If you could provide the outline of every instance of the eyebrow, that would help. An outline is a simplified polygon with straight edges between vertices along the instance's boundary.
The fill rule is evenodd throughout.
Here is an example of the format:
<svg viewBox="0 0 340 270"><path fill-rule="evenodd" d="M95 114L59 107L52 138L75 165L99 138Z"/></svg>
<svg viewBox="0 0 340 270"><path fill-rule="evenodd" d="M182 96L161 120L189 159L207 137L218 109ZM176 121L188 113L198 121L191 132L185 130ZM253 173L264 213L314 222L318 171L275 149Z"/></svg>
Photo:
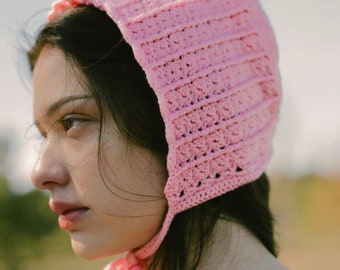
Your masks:
<svg viewBox="0 0 340 270"><path fill-rule="evenodd" d="M78 100L83 100L92 99L95 97L92 95L73 95L69 96L62 98L54 103L48 108L46 116L52 114L56 112L62 107L71 102Z"/></svg>
<svg viewBox="0 0 340 270"><path fill-rule="evenodd" d="M62 98L52 104L48 109L46 115L45 113L45 117L53 114L57 112L61 108L71 102L79 100L85 100L94 99L94 96L92 95L71 95ZM41 131L41 119L34 122L35 126Z"/></svg>

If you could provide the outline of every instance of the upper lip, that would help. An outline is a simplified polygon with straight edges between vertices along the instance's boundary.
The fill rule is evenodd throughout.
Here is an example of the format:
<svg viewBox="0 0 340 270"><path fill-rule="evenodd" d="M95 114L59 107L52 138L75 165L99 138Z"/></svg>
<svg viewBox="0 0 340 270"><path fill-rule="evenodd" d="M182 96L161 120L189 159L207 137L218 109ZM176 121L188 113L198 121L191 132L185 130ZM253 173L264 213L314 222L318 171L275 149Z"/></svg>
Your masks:
<svg viewBox="0 0 340 270"><path fill-rule="evenodd" d="M78 203L74 203L57 201L50 200L49 205L52 211L60 215L62 215L68 212L79 209L85 209L89 207L87 207Z"/></svg>

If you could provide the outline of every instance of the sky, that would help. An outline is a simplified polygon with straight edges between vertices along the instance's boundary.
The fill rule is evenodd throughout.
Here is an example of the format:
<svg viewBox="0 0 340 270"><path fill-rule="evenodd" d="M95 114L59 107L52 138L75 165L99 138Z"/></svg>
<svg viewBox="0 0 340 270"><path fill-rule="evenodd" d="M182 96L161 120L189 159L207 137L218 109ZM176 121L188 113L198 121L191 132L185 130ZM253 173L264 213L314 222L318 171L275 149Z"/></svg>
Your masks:
<svg viewBox="0 0 340 270"><path fill-rule="evenodd" d="M300 176L307 173L333 174L340 171L340 33L340 0L260 0L271 22L279 44L280 56L280 67L283 90L283 98L280 119L274 141L274 152L272 160L268 169L273 172L280 171L292 176ZM0 136L13 133L17 139L11 157L12 165L6 168L7 175L10 179L12 187L19 191L29 190L31 187L29 179L30 172L37 154L30 140L25 140L25 132L32 123L32 96L30 86L30 75L23 57L22 48L28 44L24 38L25 29L30 34L47 19L45 15L51 3L49 0L13 0L0 2L0 115Z"/></svg>

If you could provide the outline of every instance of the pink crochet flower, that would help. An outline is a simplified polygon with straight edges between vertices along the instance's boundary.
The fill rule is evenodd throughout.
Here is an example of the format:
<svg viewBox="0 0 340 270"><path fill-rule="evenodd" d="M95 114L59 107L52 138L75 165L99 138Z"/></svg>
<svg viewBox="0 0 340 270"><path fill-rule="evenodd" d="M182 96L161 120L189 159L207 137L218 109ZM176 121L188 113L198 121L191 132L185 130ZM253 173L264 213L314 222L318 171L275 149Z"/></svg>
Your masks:
<svg viewBox="0 0 340 270"><path fill-rule="evenodd" d="M51 21L63 11L68 9L73 8L80 5L86 4L90 4L92 2L88 0L57 0L59 1L55 1L52 5L52 9L48 14L48 19L49 23Z"/></svg>

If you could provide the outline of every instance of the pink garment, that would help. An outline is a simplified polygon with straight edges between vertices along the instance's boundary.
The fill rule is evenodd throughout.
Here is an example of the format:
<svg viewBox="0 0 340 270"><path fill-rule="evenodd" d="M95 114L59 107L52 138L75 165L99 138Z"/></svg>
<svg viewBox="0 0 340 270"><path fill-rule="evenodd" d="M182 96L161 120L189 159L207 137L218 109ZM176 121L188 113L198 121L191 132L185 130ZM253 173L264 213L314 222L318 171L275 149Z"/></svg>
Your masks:
<svg viewBox="0 0 340 270"><path fill-rule="evenodd" d="M143 260L156 252L163 240L175 215L180 212L223 194L258 178L264 171L272 152L271 141L278 117L281 94L280 76L278 70L278 53L275 38L267 18L257 0L72 0L58 2L49 16L50 21L55 18L65 9L72 8L80 4L92 4L107 13L118 26L127 42L131 45L136 59L146 73L147 79L157 96L161 113L165 123L167 141L169 148L167 167L169 175L164 191L168 202L169 209L160 232L141 249L129 253L128 257L114 265L118 269L143 269ZM137 268L136 261L141 262Z"/></svg>
<svg viewBox="0 0 340 270"><path fill-rule="evenodd" d="M116 260L111 263L104 268L103 270L146 270L146 267L144 263L133 256L133 253L128 253L127 255Z"/></svg>
<svg viewBox="0 0 340 270"><path fill-rule="evenodd" d="M106 266L103 270L123 270L127 269L126 266L125 261L123 256L122 258L120 258Z"/></svg>

